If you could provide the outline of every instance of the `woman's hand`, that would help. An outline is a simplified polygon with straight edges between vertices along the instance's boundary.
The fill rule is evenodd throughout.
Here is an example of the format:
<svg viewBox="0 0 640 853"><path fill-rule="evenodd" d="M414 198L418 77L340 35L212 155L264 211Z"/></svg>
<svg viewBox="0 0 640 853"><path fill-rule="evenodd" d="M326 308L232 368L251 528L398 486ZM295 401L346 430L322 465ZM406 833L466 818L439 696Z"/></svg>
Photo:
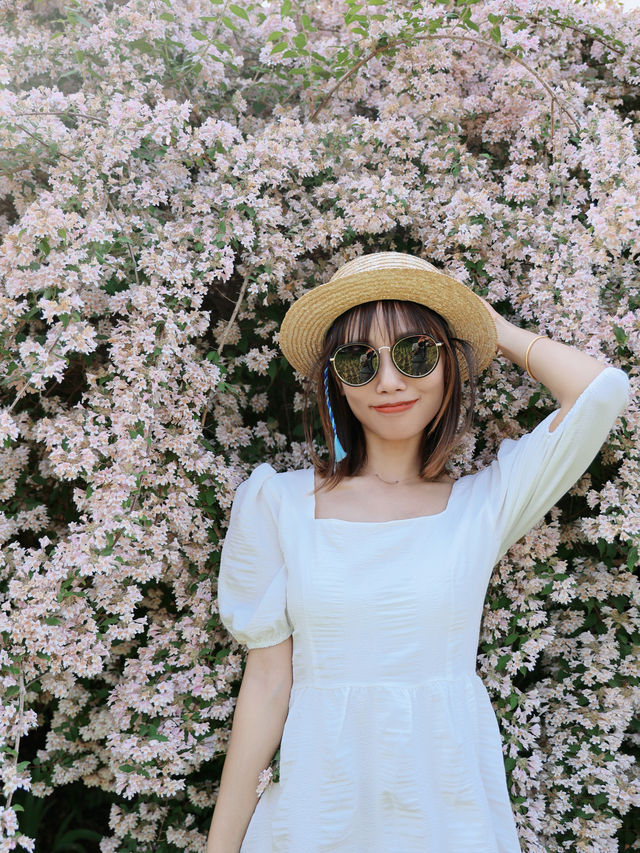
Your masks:
<svg viewBox="0 0 640 853"><path fill-rule="evenodd" d="M482 297L476 294L481 301L482 301L489 312L492 315L497 327L499 322L504 322L505 318L501 315Z"/></svg>
<svg viewBox="0 0 640 853"><path fill-rule="evenodd" d="M505 327L511 325L504 317L500 314L482 297L476 294L483 303L493 319L496 328L497 336L497 348L499 353L502 354L501 349L501 345L504 334Z"/></svg>
<svg viewBox="0 0 640 853"><path fill-rule="evenodd" d="M577 398L598 373L608 366L607 362L592 357L576 348L547 337L542 338L533 346L529 347L539 336L538 332L516 326L501 315L483 298L479 297L495 321L497 336L497 353L526 370L526 355L529 351L529 368L536 380L547 387L565 411L569 410Z"/></svg>

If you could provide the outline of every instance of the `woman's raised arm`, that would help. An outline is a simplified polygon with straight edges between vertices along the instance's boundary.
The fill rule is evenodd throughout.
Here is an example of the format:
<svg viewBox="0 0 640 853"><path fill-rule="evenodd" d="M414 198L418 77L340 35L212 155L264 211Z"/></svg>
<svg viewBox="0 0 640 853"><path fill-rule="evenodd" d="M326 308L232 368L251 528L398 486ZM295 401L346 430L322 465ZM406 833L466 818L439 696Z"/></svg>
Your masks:
<svg viewBox="0 0 640 853"><path fill-rule="evenodd" d="M564 411L568 411L580 395L595 377L608 366L607 362L593 357L576 348L550 338L545 338L537 341L531 348L528 361L529 369L535 378L549 389ZM526 370L525 357L528 346L537 337L537 333L515 326L494 310L489 303L480 297L490 312L495 322L498 338L498 350L500 354Z"/></svg>

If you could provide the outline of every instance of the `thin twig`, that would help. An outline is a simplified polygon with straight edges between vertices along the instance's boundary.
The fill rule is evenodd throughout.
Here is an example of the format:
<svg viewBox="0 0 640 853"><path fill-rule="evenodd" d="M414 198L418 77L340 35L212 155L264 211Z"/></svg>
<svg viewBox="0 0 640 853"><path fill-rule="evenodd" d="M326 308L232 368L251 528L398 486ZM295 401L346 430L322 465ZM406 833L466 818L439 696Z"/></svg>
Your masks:
<svg viewBox="0 0 640 853"><path fill-rule="evenodd" d="M543 20L539 18L529 17L528 19L533 23L554 24L560 27L566 27L582 34L600 43L609 50L622 56L626 57L628 61L636 65L640 65L640 61L628 56L625 51L614 47L603 39L577 26L562 22L550 20L552 21Z"/></svg>
<svg viewBox="0 0 640 853"><path fill-rule="evenodd" d="M227 337L230 329L235 320L240 308L247 286L248 278L244 278L243 282L231 316L224 330L217 351L217 355L220 355ZM207 402L203 409L201 417L201 426L204 426L206 416L209 406Z"/></svg>
<svg viewBox="0 0 640 853"><path fill-rule="evenodd" d="M569 111L564 107L551 88L534 69L516 55L496 44L473 36L445 34L432 34L428 35L415 36L414 40L448 39L452 40L469 41L489 47L498 51L524 67L532 75L549 94L551 98L556 100L560 108L574 124L578 131L580 127L579 123ZM404 39L396 39L395 41L391 41L380 47L375 49L356 63L350 70L339 79L310 117L311 122L316 119L318 113L322 110L333 94L342 83L357 72L363 65L376 55L387 51L390 47L407 44Z"/></svg>
<svg viewBox="0 0 640 853"><path fill-rule="evenodd" d="M217 28L214 34L210 37L210 41L213 41L213 39L217 39L219 34L222 20L222 18L225 14L227 12L227 8L229 0L225 0L223 8L219 12L218 20L217 24Z"/></svg>
<svg viewBox="0 0 640 853"><path fill-rule="evenodd" d="M98 122L108 127L108 122L96 116L71 110L66 110L64 111L30 111L13 114L17 116L42 115L73 116L73 117L77 116Z"/></svg>
<svg viewBox="0 0 640 853"><path fill-rule="evenodd" d="M35 133L29 130L20 124L16 124L16 127L21 130L28 135L40 142L46 145L46 141ZM71 162L75 162L74 158L71 157L63 152L58 150L57 153L58 154Z"/></svg>
<svg viewBox="0 0 640 853"><path fill-rule="evenodd" d="M560 188L560 193L559 206L562 207L564 200L564 181L561 177ZM558 121L560 134L562 131L562 120L559 116ZM562 147L562 139L561 134L560 137L560 144ZM562 164L562 155L559 159Z"/></svg>
<svg viewBox="0 0 640 853"><path fill-rule="evenodd" d="M125 237L126 244L133 264L135 278L138 285L140 284L136 260L129 240L124 231L124 226L112 201L108 190L105 189L107 201L108 205L112 211Z"/></svg>
<svg viewBox="0 0 640 853"><path fill-rule="evenodd" d="M24 719L24 707L26 688L25 690L24 674L21 666L19 681L19 698L18 719L16 725L18 732L16 736L14 749L16 754L13 758L13 764L14 774L17 773L17 769L20 743L21 737L19 733ZM13 795L13 791L9 792L6 802L6 809L10 808Z"/></svg>
<svg viewBox="0 0 640 853"><path fill-rule="evenodd" d="M31 380L31 375L29 375L24 384L22 388L17 395L7 410L10 412L12 411L14 407L26 392ZM47 356L52 353L61 336L63 331L63 327L61 327L59 332L56 338L53 342L50 347L46 352Z"/></svg>
<svg viewBox="0 0 640 853"><path fill-rule="evenodd" d="M245 278L242 285L231 316L226 326L217 350L218 356L221 352L227 337L229 331L239 311L247 286L248 278Z"/></svg>

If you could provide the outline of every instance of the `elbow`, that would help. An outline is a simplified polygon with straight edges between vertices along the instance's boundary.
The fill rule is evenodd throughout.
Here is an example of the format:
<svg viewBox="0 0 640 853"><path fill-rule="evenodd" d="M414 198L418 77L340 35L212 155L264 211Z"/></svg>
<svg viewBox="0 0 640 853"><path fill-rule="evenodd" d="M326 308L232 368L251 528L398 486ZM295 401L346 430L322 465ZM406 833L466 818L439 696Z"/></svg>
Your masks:
<svg viewBox="0 0 640 853"><path fill-rule="evenodd" d="M253 648L249 650L246 661L244 677L258 682L274 692L286 691L289 695L293 681L293 667L292 662L293 644L292 635L276 645L260 648Z"/></svg>
<svg viewBox="0 0 640 853"><path fill-rule="evenodd" d="M629 402L629 378L625 371L612 365L600 362L599 368L590 374L580 382L579 390L574 389L570 394L558 399L563 412L568 412L582 395L589 389L602 373L608 370L607 379L607 390L606 397L610 404L619 411L623 410Z"/></svg>

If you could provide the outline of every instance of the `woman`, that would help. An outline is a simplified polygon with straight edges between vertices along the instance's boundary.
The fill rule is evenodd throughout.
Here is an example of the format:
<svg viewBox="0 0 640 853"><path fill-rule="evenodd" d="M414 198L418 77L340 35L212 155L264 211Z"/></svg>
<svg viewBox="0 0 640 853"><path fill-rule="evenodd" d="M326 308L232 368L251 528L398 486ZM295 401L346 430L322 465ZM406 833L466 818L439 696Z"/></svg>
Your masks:
<svg viewBox="0 0 640 853"><path fill-rule="evenodd" d="M313 467L277 473L268 463L259 464L237 490L222 554L217 594L221 621L234 637L250 648L207 851L254 853L516 853L520 848L507 788L499 728L486 688L475 670L481 615L492 567L586 471L628 400L629 382L626 373L576 349L511 325L471 290L418 257L386 251L359 257L343 265L328 283L309 291L290 307L281 328L280 346L293 368L316 381L319 409L329 448L328 459L312 454ZM489 365L497 350L550 389L560 406L516 441L505 437L491 465L454 480L445 472L449 454L471 422L477 374ZM281 738L280 781L267 787L256 803L257 775L270 761ZM469 381L470 406L460 431L463 382Z"/></svg>

